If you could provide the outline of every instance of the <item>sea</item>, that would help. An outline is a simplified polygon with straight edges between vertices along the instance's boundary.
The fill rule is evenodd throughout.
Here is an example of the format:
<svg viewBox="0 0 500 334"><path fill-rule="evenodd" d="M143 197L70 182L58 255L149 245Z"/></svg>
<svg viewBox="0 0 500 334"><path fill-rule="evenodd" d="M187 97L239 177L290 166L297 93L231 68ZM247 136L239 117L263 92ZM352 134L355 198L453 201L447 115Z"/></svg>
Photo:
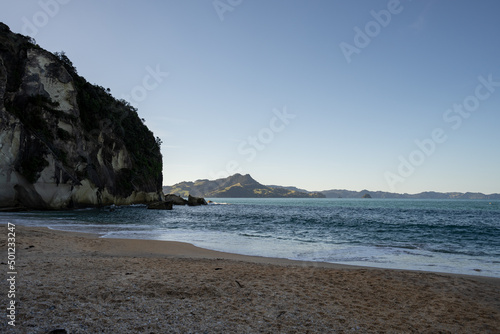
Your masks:
<svg viewBox="0 0 500 334"><path fill-rule="evenodd" d="M319 262L326 262L376 267L500 277L500 201L476 200L355 199L256 199L216 198L210 205L196 207L176 206L170 211L148 210L142 205L63 211L0 213L0 222L31 226L43 226L59 230L98 233L103 238L120 238L179 241L190 243L203 248L239 254Z"/></svg>

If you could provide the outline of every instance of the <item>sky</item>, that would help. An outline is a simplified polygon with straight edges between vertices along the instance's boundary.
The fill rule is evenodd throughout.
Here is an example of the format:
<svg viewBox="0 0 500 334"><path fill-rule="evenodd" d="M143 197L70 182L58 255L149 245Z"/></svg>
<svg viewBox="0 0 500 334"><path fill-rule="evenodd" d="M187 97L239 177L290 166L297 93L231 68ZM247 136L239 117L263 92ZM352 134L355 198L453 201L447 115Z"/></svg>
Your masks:
<svg viewBox="0 0 500 334"><path fill-rule="evenodd" d="M500 2L496 0L470 1L420 0L165 0L159 1L106 0L52 0L26 1L0 0L0 19L15 32L33 37L40 46L52 52L64 51L78 70L88 81L110 89L115 98L129 100L156 136L162 139L164 185L200 179L216 179L236 173L249 174L260 183L298 187L313 191L335 189L391 191L401 193L416 193L424 191L500 193L500 19Z"/></svg>

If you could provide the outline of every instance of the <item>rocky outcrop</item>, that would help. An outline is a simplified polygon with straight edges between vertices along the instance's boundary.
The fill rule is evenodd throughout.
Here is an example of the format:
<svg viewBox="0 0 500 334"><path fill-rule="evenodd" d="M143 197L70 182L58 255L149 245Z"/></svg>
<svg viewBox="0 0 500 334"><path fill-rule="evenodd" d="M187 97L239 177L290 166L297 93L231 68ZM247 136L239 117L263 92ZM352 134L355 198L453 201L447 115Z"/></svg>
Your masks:
<svg viewBox="0 0 500 334"><path fill-rule="evenodd" d="M147 209L158 210L172 210L173 208L173 202L171 201L157 201L159 202L154 202L149 204L147 207Z"/></svg>
<svg viewBox="0 0 500 334"><path fill-rule="evenodd" d="M162 175L162 159L159 142L139 118L137 110L124 101L115 100L109 92L100 86L92 85L79 75L71 62L64 54L53 54L42 49L27 37L12 33L6 25L0 23L0 208L58 209L106 205L123 205L164 200L161 189Z"/></svg>
<svg viewBox="0 0 500 334"><path fill-rule="evenodd" d="M173 194L168 194L166 195L165 196L165 201L170 201L175 205L187 205L188 203L188 201L181 197L177 195Z"/></svg>
<svg viewBox="0 0 500 334"><path fill-rule="evenodd" d="M206 199L198 197L194 197L190 195L189 194L187 202L188 206L194 206L207 205Z"/></svg>

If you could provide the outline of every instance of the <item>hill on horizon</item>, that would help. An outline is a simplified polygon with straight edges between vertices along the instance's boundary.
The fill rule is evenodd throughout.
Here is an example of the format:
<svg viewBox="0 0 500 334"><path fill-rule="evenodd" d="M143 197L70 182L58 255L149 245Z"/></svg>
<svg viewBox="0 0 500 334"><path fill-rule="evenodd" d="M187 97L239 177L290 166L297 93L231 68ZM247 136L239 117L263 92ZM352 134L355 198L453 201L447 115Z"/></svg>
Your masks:
<svg viewBox="0 0 500 334"><path fill-rule="evenodd" d="M476 193L468 192L464 193L458 192L451 192L445 193L430 191L413 194L404 193L404 194L379 191L371 191L367 190L355 191L334 189L332 190L326 190L321 192L328 198L362 198L365 194L369 194L374 199L425 199L463 199L474 200L478 199L483 200L500 200L500 194L491 194L487 195L482 193Z"/></svg>
<svg viewBox="0 0 500 334"><path fill-rule="evenodd" d="M361 198L369 196L374 199L469 199L500 200L500 194L489 194L466 192L467 193L455 192L444 193L431 191L423 192L417 194L397 193L378 191L370 191L365 189L360 191L354 191L342 189L335 189L320 191L310 191L292 186L264 185L258 182L249 175L235 174L228 177L215 180L201 179L193 182L187 181L181 182L171 186L163 186L163 192L166 194L174 194L186 197L190 194L197 197L230 198Z"/></svg>
<svg viewBox="0 0 500 334"><path fill-rule="evenodd" d="M244 175L239 174L235 174L231 176L211 181L206 179L198 180L191 182L184 182L178 183L172 186L164 186L162 191L166 194L175 194L185 197L189 195L198 197L215 198L323 198L326 196L318 192L304 192L277 186L266 186L261 184L255 180L248 174Z"/></svg>

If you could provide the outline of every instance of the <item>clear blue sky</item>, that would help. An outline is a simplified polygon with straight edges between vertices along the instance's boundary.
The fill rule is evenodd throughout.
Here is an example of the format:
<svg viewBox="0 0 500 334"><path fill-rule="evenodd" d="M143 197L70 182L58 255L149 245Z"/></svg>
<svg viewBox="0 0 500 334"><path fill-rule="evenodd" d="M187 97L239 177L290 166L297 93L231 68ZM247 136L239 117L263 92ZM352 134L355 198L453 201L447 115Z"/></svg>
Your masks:
<svg viewBox="0 0 500 334"><path fill-rule="evenodd" d="M115 98L125 98L135 105L151 130L163 140L164 184L170 185L181 181L220 177L236 171L248 173L263 184L293 185L310 190L341 188L355 190L367 189L414 193L422 191L500 192L500 2L495 0L474 1L390 0L375 1L293 0L179 0L147 1L42 0L38 1L1 1L0 19L15 32L32 35L40 46L53 52L64 50L82 75L89 81L110 89Z"/></svg>

